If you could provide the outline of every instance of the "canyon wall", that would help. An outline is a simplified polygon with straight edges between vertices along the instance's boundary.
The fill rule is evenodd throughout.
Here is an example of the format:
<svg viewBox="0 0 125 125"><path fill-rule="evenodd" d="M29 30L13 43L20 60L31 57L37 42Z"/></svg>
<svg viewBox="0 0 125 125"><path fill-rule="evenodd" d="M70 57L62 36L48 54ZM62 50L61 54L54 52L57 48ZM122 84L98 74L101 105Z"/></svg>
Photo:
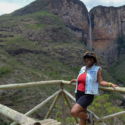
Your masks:
<svg viewBox="0 0 125 125"><path fill-rule="evenodd" d="M92 50L94 50L96 54L103 58L105 60L110 64L114 63L113 62L119 58L119 56L125 54L125 47L121 47L121 49L118 49L119 46L121 46L119 42L118 44L118 37L125 38L125 6L117 7L111 7L97 6L92 9L89 14L90 16L91 21L92 37ZM84 45L85 43L88 47L88 49L90 45L89 34L89 24L88 13L86 8L84 4L78 0L59 0L59 2L56 1L58 0L51 0L50 6L50 11L55 14L59 16L65 23L67 27L79 40L84 41Z"/></svg>
<svg viewBox="0 0 125 125"><path fill-rule="evenodd" d="M118 59L119 55L119 53L121 54L125 54L125 51L123 46L121 50L118 50L118 46L120 46L118 42L118 37L125 38L125 6L119 7L107 7L100 6L93 8L90 12L91 20L92 26L91 24L92 32L93 50L104 59L109 63L113 63L114 61Z"/></svg>

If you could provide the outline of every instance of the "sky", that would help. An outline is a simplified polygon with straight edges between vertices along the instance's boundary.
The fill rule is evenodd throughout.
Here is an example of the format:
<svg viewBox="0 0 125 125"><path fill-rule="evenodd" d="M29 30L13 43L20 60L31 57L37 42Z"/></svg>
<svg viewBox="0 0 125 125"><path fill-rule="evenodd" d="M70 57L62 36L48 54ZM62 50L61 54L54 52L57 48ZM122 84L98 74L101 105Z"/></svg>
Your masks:
<svg viewBox="0 0 125 125"><path fill-rule="evenodd" d="M7 14L8 14L27 5L36 0L0 0L0 15ZM106 6L111 6L118 7L124 5L125 5L125 0L79 0L81 1L85 4L88 10L88 11L92 8L99 5Z"/></svg>
<svg viewBox="0 0 125 125"><path fill-rule="evenodd" d="M36 0L0 0L0 15L7 14L8 14L12 12L25 6L31 3L32 2Z"/></svg>
<svg viewBox="0 0 125 125"><path fill-rule="evenodd" d="M108 6L106 7L112 6L117 7L125 5L125 0L79 0L81 1L85 4L89 12L90 10L91 9L96 6L102 5L103 6Z"/></svg>

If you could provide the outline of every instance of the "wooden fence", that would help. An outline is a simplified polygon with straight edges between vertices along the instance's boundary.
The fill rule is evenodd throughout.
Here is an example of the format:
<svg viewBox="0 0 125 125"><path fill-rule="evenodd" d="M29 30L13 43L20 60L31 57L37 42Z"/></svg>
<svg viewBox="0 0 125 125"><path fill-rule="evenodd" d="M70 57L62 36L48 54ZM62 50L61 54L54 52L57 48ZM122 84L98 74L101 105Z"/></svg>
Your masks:
<svg viewBox="0 0 125 125"><path fill-rule="evenodd" d="M36 111L41 108L48 102L52 99L55 98L47 113L45 117L45 119L47 119L49 118L51 113L59 98L61 95L62 105L62 125L66 125L65 107L65 100L70 110L72 106L69 101L68 97L74 101L75 103L75 98L67 91L64 89L64 85L69 85L70 83L70 81L58 80L52 80L50 81L46 81L34 82L24 83L14 84L4 85L0 85L0 90L9 89L21 88L28 87L38 86L47 85L60 84L60 90L59 90L53 94L45 100L26 113L24 114L22 114L5 106L1 104L0 105L0 114L4 115L5 116L14 121L11 125L16 125L17 123L23 125L44 125L42 121L41 122L33 119L28 116L32 114ZM104 118L100 118L88 109L87 109L88 111L94 114L95 122L100 122L103 124L101 125L106 125L103 121L107 119L114 118L112 117L117 117L117 116L125 114L125 111L120 112L107 116L102 117ZM112 87L105 87L99 86L99 89L103 90L119 92L125 93L125 88L123 87L117 87L115 91ZM78 124L78 120L76 117L75 119ZM70 84L73 85L77 85L74 83ZM60 125L61 124L57 122L56 124ZM46 121L43 122L47 125ZM51 125L50 122L49 124Z"/></svg>

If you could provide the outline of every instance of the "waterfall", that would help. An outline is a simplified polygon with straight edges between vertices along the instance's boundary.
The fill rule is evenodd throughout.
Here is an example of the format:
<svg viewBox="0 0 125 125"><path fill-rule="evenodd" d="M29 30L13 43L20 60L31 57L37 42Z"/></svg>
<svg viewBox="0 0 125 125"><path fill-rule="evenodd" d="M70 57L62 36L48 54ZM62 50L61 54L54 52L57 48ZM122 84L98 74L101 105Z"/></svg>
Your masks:
<svg viewBox="0 0 125 125"><path fill-rule="evenodd" d="M89 47L91 51L92 49L92 42L91 29L91 22L90 17L88 12L89 24Z"/></svg>

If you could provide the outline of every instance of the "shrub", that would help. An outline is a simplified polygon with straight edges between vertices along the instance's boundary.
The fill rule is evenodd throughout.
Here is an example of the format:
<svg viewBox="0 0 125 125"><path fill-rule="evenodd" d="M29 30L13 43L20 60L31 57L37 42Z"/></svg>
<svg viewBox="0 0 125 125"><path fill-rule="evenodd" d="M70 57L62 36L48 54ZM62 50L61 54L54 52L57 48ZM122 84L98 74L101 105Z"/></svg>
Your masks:
<svg viewBox="0 0 125 125"><path fill-rule="evenodd" d="M75 125L76 123L75 119L71 116L69 112L70 112L69 108L68 107L66 102L65 101L65 106L66 110L65 108L66 120L66 125ZM60 105L56 105L56 107L58 110L58 112L56 114L56 118L55 119L60 122L62 122L62 106Z"/></svg>
<svg viewBox="0 0 125 125"><path fill-rule="evenodd" d="M12 70L11 68L6 66L7 67L3 66L5 67L0 68L0 77L3 75L7 74L13 71Z"/></svg>
<svg viewBox="0 0 125 125"><path fill-rule="evenodd" d="M118 112L123 111L123 109L116 106L113 106L110 102L110 100L109 95L105 94L104 95L98 96L94 99L93 103L89 106L89 109L93 112L98 116L101 117L110 115ZM125 122L124 121L124 119L125 115L122 115L119 117L106 120L105 121L107 125L117 125L119 121Z"/></svg>

